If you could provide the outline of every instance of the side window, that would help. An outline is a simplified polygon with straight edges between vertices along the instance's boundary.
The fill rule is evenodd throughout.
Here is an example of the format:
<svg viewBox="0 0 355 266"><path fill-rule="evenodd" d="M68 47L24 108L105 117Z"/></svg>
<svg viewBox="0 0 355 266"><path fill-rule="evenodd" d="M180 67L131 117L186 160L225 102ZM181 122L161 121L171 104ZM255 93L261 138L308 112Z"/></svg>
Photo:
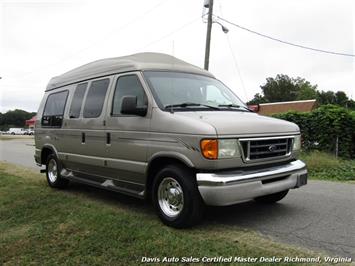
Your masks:
<svg viewBox="0 0 355 266"><path fill-rule="evenodd" d="M137 106L143 106L147 104L147 99L143 88L137 76L135 75L126 75L128 76L123 76L118 78L114 94L112 110L112 115L120 115L121 113L122 98L125 96L136 96L137 98Z"/></svg>
<svg viewBox="0 0 355 266"><path fill-rule="evenodd" d="M82 106L83 98L85 94L87 86L88 83L82 83L77 86L72 100L69 114L69 118L79 118L80 114L80 111Z"/></svg>
<svg viewBox="0 0 355 266"><path fill-rule="evenodd" d="M106 79L97 80L92 82L89 89L86 99L84 108L84 112L83 114L84 118L95 118L100 116L102 111L103 106L107 90L110 81L107 77Z"/></svg>
<svg viewBox="0 0 355 266"><path fill-rule="evenodd" d="M64 111L68 94L68 90L50 94L47 98L42 118L42 124L43 126L52 127L61 127L62 125Z"/></svg>

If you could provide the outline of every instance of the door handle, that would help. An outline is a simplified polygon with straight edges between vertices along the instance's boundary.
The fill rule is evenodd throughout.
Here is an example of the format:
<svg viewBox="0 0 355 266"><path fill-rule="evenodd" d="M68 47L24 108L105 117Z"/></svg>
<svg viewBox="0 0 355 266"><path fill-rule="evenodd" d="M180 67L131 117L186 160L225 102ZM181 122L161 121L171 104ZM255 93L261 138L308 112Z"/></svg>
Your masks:
<svg viewBox="0 0 355 266"><path fill-rule="evenodd" d="M81 135L81 140L82 144L85 144L86 140L86 136L84 132L82 132Z"/></svg>
<svg viewBox="0 0 355 266"><path fill-rule="evenodd" d="M106 144L109 145L111 144L111 133L106 133Z"/></svg>

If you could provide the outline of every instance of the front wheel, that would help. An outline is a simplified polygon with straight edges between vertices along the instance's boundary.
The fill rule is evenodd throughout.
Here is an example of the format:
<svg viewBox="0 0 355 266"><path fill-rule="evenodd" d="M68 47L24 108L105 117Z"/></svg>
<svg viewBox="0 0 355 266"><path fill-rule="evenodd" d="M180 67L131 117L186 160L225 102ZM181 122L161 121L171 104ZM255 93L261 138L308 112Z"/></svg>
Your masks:
<svg viewBox="0 0 355 266"><path fill-rule="evenodd" d="M186 168L175 165L169 165L162 169L155 177L153 188L153 203L159 217L163 223L169 226L177 228L183 228L191 226L199 222L203 215L204 204L198 190L195 178L193 172Z"/></svg>
<svg viewBox="0 0 355 266"><path fill-rule="evenodd" d="M277 202L284 198L288 193L289 190L285 190L285 191L278 192L273 194L262 196L254 199L255 201L263 203L269 203L269 204Z"/></svg>
<svg viewBox="0 0 355 266"><path fill-rule="evenodd" d="M47 181L50 187L55 188L64 188L68 185L69 181L61 176L60 173L62 168L60 163L57 157L53 154L52 154L48 156L46 164L46 173Z"/></svg>

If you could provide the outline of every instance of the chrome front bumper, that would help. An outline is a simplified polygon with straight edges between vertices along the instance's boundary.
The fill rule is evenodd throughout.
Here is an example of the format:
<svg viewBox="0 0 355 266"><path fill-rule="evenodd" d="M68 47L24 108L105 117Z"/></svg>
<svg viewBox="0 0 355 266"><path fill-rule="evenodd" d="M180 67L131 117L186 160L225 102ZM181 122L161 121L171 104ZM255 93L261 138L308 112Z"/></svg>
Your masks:
<svg viewBox="0 0 355 266"><path fill-rule="evenodd" d="M236 203L246 201L258 197L279 192L289 189L297 188L307 183L307 171L306 166L300 159L283 165L273 166L267 168L255 170L247 170L230 171L215 173L197 173L196 177L199 191L204 201L207 205L222 206L231 205Z"/></svg>

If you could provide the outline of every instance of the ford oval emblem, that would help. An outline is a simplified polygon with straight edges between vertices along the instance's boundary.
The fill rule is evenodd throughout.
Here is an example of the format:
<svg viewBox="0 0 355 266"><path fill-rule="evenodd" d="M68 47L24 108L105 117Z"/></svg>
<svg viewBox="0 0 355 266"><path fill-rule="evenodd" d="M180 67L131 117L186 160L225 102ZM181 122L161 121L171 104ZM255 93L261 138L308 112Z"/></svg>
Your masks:
<svg viewBox="0 0 355 266"><path fill-rule="evenodd" d="M275 145L270 145L268 148L270 152L272 152L276 150L277 148L277 146Z"/></svg>

